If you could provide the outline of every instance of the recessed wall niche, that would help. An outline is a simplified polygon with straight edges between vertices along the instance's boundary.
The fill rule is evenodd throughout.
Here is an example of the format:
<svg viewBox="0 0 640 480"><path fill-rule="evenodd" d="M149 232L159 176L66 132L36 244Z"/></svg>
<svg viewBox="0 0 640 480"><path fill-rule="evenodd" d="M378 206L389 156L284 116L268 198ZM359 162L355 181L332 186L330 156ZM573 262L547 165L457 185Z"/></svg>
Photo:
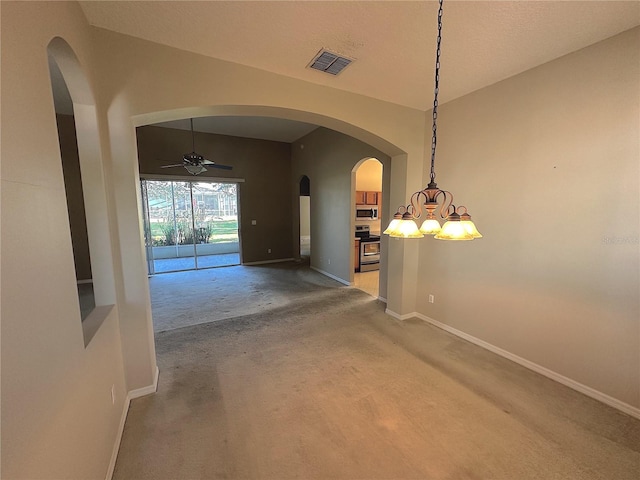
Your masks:
<svg viewBox="0 0 640 480"><path fill-rule="evenodd" d="M76 131L73 104L66 82L54 57L50 54L48 58L54 103L56 114L56 120L62 165L69 223L73 253L81 318L83 321L96 306L93 282L84 197Z"/></svg>

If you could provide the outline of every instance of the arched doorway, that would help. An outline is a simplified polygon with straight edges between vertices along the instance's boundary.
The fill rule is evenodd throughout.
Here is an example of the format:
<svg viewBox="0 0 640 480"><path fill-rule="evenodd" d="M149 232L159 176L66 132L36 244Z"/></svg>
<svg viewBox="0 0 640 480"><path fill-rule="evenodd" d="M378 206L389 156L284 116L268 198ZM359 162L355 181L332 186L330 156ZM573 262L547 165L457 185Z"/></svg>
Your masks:
<svg viewBox="0 0 640 480"><path fill-rule="evenodd" d="M381 255L381 225L383 198L383 164L376 158L364 159L357 163L353 170L352 180L355 199L354 232L355 236L354 245L354 274L353 283L355 287L377 298L379 294L380 263Z"/></svg>
<svg viewBox="0 0 640 480"><path fill-rule="evenodd" d="M325 150L326 145L341 146L347 137L366 144L368 148L355 148L361 155L355 156L352 149L343 150L344 156L328 155L322 160L331 163L331 169L310 160L306 163L295 162L297 169L291 172L288 190L280 189L271 197L280 196L283 191L288 195L289 212L299 210L300 180L305 174L314 178L313 227L314 246L310 262L311 268L345 284L352 284L354 271L349 261L353 258L353 216L350 206L351 175L355 175L354 162L358 159L366 160L375 156L370 147L387 156L385 166L398 165L399 170L406 169L407 154L386 140L355 125L333 118L317 114L276 107L246 106L224 106L193 107L184 109L136 115L132 117L134 126L138 127L183 118L196 118L209 116L264 117L282 118L310 123L322 128L322 138L327 138L326 142L315 136L315 146ZM317 151L308 147L313 143L307 143L307 136L304 141L298 140L291 144L290 150L292 157ZM287 251L293 257L299 253L299 225L295 225L300 218L294 218L295 229L290 230L289 237L296 248ZM252 231L265 224L260 218L245 216L248 223L246 227ZM386 294L386 284L383 278L380 282L378 292L375 296L385 300ZM276 250L265 243L262 248L262 253L266 252L270 254ZM335 180L339 183L339 195L331 194ZM390 186L389 173L391 169L387 167L385 185ZM222 161L228 165L233 160L225 156ZM278 210L262 208L270 214ZM385 276L385 262L383 258L382 267ZM336 216L340 218L341 222L333 222ZM133 232L133 228L125 228L128 232ZM263 242L264 237L255 237Z"/></svg>

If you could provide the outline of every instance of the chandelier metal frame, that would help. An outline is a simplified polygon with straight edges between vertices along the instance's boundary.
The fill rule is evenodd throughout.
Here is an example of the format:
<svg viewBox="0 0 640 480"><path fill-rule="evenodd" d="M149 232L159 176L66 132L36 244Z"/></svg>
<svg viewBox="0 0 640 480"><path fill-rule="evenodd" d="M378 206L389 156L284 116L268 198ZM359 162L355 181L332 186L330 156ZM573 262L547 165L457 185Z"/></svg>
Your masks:
<svg viewBox="0 0 640 480"><path fill-rule="evenodd" d="M435 235L436 239L451 240L471 240L482 237L475 227L466 207L461 205L457 207L453 204L453 193L441 189L436 185L435 161L437 142L438 97L440 85L440 64L442 33L443 0L439 0L439 6L437 20L438 31L436 49L435 78L434 97L432 113L432 134L430 168L430 182L423 190L415 192L411 195L409 204L398 208L389 226L383 233L395 238L420 238L426 235ZM424 216L424 221L420 230L414 222ZM436 213L443 219L448 219L441 229Z"/></svg>

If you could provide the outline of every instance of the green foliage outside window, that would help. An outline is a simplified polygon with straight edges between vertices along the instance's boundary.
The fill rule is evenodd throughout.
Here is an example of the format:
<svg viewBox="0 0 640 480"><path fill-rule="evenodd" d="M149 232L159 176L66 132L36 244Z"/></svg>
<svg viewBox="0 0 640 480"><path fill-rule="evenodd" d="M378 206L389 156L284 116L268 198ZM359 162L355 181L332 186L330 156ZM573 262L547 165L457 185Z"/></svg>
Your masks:
<svg viewBox="0 0 640 480"><path fill-rule="evenodd" d="M182 221L177 223L177 233L173 223L165 222L151 223L152 246L189 245L193 244L194 237L189 223ZM238 237L238 225L237 220L224 220L220 221L213 221L207 222L196 228L195 239L197 244L237 241Z"/></svg>

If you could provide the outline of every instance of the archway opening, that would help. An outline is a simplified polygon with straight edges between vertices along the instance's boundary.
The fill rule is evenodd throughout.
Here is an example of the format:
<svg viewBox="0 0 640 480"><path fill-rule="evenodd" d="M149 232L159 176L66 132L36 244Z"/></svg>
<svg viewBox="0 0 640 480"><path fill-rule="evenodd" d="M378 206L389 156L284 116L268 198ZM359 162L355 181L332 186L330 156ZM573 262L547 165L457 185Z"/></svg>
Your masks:
<svg viewBox="0 0 640 480"><path fill-rule="evenodd" d="M182 133L178 122L189 124L188 118L194 118L197 151L206 158L234 167L230 172L215 172L216 177L236 176L243 179L240 190L242 209L240 232L243 248L243 265L299 260L305 242L300 233L300 181L304 175L314 179L314 201L309 197L310 222L309 243L313 242L313 250L309 249L309 267L346 285L353 284L354 264L349 263L355 258L353 248L354 215L351 209L355 203L351 175L355 175L354 164L376 157L387 167L397 163L401 172L406 166L406 154L384 139L355 125L336 119L317 114L276 107L219 105L144 114L133 117L137 132L138 168L144 163L149 174L166 176L167 172L158 155L150 155L144 137L157 139L153 143L163 147L162 159L177 158L186 150L171 138L189 134L187 125ZM317 129L293 141L284 141L274 150L281 151L278 155L268 156L264 139L248 137L248 126L254 126L257 120L264 122L283 120L312 124ZM228 131L199 131L214 117L216 124L226 120L230 125L243 126L240 136ZM386 283L383 279L375 295L385 301ZM385 168L385 188L391 193L390 168ZM386 275L386 259L382 260L382 273Z"/></svg>
<svg viewBox="0 0 640 480"><path fill-rule="evenodd" d="M383 200L383 165L377 158L362 159L354 168L353 183L352 187L355 196L354 235L354 273L353 284L358 288L377 298L379 294L380 262L381 258L381 231Z"/></svg>

